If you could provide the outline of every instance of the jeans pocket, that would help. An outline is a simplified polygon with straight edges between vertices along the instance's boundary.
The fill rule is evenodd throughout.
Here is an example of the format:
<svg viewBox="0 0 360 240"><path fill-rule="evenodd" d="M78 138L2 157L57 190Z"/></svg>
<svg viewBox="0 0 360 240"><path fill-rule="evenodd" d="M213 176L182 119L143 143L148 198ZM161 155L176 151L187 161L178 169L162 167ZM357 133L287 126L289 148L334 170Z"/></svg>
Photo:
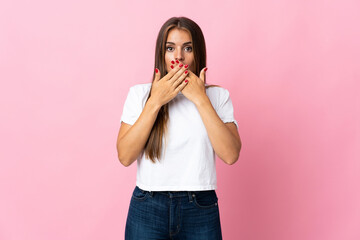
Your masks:
<svg viewBox="0 0 360 240"><path fill-rule="evenodd" d="M147 199L149 194L149 192L141 189L137 186L136 186L132 194L132 198L135 200L139 201L143 201Z"/></svg>
<svg viewBox="0 0 360 240"><path fill-rule="evenodd" d="M209 190L211 191L199 191L195 192L193 196L194 196L193 201L195 205L199 208L208 208L217 207L218 205L218 199L215 191L213 190Z"/></svg>

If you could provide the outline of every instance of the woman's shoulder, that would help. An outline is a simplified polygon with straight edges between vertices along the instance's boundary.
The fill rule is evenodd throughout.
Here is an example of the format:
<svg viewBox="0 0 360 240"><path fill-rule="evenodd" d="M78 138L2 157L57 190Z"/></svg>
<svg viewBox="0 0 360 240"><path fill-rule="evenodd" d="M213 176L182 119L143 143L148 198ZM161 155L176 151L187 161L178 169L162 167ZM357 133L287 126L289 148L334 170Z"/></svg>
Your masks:
<svg viewBox="0 0 360 240"><path fill-rule="evenodd" d="M133 85L129 88L136 90L137 91L145 90L149 90L151 87L151 83L140 83L138 84Z"/></svg>
<svg viewBox="0 0 360 240"><path fill-rule="evenodd" d="M229 93L229 91L225 88L218 85L211 86L211 85L214 85L212 84L207 84L206 82L205 86L210 86L206 88L206 93L209 95L219 96L228 95Z"/></svg>
<svg viewBox="0 0 360 240"><path fill-rule="evenodd" d="M130 99L133 99L134 103L141 104L142 107L144 107L149 95L152 83L139 83L141 84L137 84L133 85L130 87L128 95Z"/></svg>
<svg viewBox="0 0 360 240"><path fill-rule="evenodd" d="M141 84L136 84L131 86L130 89L130 91L132 91L136 93L138 95L143 95L148 93L151 87L151 83L139 83Z"/></svg>

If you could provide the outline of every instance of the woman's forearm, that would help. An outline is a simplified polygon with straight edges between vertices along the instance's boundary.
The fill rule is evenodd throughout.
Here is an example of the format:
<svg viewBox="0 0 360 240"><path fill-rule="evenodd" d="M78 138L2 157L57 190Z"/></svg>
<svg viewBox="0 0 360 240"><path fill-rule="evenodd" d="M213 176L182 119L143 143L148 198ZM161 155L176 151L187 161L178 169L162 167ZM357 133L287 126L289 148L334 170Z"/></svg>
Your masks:
<svg viewBox="0 0 360 240"><path fill-rule="evenodd" d="M117 145L118 157L120 161L123 165L128 166L132 164L143 150L148 139L152 128L154 124L161 106L155 102L150 97L146 103L142 112L137 120L125 134L118 140Z"/></svg>
<svg viewBox="0 0 360 240"><path fill-rule="evenodd" d="M195 104L201 116L203 122L205 126L211 143L215 152L224 162L228 164L232 164L237 161L241 147L241 141L230 130L225 124L219 117L212 105L210 100L207 96L202 98L197 102Z"/></svg>

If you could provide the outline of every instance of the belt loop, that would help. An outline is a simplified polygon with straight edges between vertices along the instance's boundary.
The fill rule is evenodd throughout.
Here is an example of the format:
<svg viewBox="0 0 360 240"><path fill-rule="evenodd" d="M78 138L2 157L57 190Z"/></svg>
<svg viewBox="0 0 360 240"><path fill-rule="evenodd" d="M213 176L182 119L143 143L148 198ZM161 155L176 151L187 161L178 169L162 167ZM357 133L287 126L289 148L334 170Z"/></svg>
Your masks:
<svg viewBox="0 0 360 240"><path fill-rule="evenodd" d="M193 197L195 197L195 195L192 191L188 191L189 202L192 202L193 201Z"/></svg>
<svg viewBox="0 0 360 240"><path fill-rule="evenodd" d="M153 197L153 191L149 191L150 196Z"/></svg>

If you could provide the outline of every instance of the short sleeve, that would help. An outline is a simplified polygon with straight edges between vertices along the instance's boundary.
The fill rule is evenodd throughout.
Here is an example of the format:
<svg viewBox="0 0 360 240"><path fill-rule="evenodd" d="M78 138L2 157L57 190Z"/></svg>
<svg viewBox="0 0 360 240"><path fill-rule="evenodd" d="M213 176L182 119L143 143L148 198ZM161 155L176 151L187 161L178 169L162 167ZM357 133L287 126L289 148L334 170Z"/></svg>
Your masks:
<svg viewBox="0 0 360 240"><path fill-rule="evenodd" d="M139 97L136 92L134 87L130 87L127 97L124 104L121 119L121 121L131 125L133 125L139 117L142 111L141 104Z"/></svg>
<svg viewBox="0 0 360 240"><path fill-rule="evenodd" d="M217 110L218 115L223 122L225 123L230 122L234 122L238 130L238 124L234 117L234 111L232 102L229 91L226 89L225 88L222 92L222 93L220 96L220 101Z"/></svg>

